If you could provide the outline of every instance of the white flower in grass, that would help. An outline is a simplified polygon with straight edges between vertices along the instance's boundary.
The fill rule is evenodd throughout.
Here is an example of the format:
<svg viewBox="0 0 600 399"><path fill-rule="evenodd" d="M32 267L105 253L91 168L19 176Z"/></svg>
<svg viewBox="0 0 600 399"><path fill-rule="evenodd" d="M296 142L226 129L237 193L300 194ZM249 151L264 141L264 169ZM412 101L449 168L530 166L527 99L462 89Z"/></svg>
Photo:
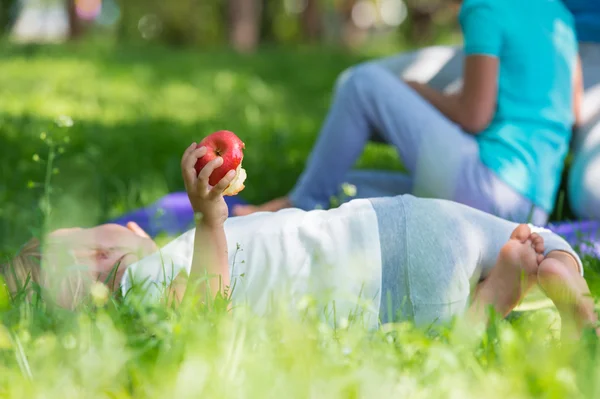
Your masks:
<svg viewBox="0 0 600 399"><path fill-rule="evenodd" d="M557 370L555 376L555 381L560 382L562 385L575 392L577 389L577 378L572 370L564 367Z"/></svg>
<svg viewBox="0 0 600 399"><path fill-rule="evenodd" d="M21 343L25 344L30 342L31 340L31 334L26 330L20 330L17 334L17 336Z"/></svg>
<svg viewBox="0 0 600 399"><path fill-rule="evenodd" d="M77 340L76 339L72 334L69 334L64 337L63 336L62 343L64 348L70 350L75 348L77 344Z"/></svg>
<svg viewBox="0 0 600 399"><path fill-rule="evenodd" d="M308 309L312 306L313 302L313 298L308 295L304 295L297 303L297 310L300 311L304 311Z"/></svg>
<svg viewBox="0 0 600 399"><path fill-rule="evenodd" d="M514 346L518 344L518 338L519 338L515 331L511 328L504 328L504 329L500 331L500 336L504 345L507 347L508 346Z"/></svg>
<svg viewBox="0 0 600 399"><path fill-rule="evenodd" d="M7 349L11 349L12 347L12 340L10 334L8 330L4 325L0 324L0 350Z"/></svg>
<svg viewBox="0 0 600 399"><path fill-rule="evenodd" d="M109 291L108 287L104 284L99 282L95 282L92 286L90 290L90 294L93 302L97 307L102 307L107 303L109 295Z"/></svg>
<svg viewBox="0 0 600 399"><path fill-rule="evenodd" d="M202 397L203 392L211 374L211 367L206 361L200 358L189 358L182 363L176 378L174 397Z"/></svg>
<svg viewBox="0 0 600 399"><path fill-rule="evenodd" d="M66 115L62 115L57 118L56 117L55 123L60 127L64 127L68 128L73 126L74 123L71 117Z"/></svg>
<svg viewBox="0 0 600 399"><path fill-rule="evenodd" d="M318 329L319 333L326 336L329 335L332 330L331 326L323 322L318 324Z"/></svg>
<svg viewBox="0 0 600 399"><path fill-rule="evenodd" d="M341 329L347 329L349 326L349 322L348 318L344 317L342 317L339 321L337 327Z"/></svg>
<svg viewBox="0 0 600 399"><path fill-rule="evenodd" d="M348 197L352 197L356 196L357 192L357 190L356 186L348 183L343 183L342 186L343 193Z"/></svg>

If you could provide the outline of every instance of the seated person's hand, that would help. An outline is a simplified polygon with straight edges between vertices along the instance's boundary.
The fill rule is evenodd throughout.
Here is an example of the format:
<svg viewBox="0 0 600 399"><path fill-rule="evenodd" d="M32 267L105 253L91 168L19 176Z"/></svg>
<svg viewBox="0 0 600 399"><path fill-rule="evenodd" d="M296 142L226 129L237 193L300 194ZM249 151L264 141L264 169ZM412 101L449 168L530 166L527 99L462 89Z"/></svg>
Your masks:
<svg viewBox="0 0 600 399"><path fill-rule="evenodd" d="M195 165L199 158L202 158L208 151L206 147L196 148L197 144L193 143L184 152L181 163L182 173L184 184L194 212L198 213L202 215L202 223L207 226L214 227L220 226L224 223L228 216L228 207L223 197L223 193L236 176L236 170L231 170L214 186L210 186L209 179L214 170L223 164L223 159L218 157L211 161L197 174L195 169Z"/></svg>

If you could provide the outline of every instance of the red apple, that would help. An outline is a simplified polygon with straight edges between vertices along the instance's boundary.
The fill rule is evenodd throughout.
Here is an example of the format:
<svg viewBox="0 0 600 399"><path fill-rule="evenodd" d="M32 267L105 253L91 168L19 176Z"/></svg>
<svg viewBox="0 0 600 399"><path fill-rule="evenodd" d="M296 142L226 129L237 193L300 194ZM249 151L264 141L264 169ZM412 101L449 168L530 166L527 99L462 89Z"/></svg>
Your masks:
<svg viewBox="0 0 600 399"><path fill-rule="evenodd" d="M217 184L230 170L236 170L236 176L224 192L224 195L235 195L244 189L244 182L246 178L246 172L241 166L245 144L233 132L222 130L211 134L203 139L197 146L198 148L203 147L207 147L208 151L203 157L199 159L195 165L196 172L199 173L206 164L219 156L223 158L223 163L219 168L215 169L209 178L209 184L213 186Z"/></svg>

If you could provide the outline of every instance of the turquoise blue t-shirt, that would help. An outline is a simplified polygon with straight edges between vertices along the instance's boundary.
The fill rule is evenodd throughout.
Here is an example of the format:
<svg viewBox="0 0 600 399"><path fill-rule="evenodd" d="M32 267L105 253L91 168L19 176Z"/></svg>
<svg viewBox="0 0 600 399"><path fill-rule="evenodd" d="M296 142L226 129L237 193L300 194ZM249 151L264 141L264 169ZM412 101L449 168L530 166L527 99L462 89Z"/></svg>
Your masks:
<svg viewBox="0 0 600 399"><path fill-rule="evenodd" d="M600 43L600 0L563 0L567 7L572 13L575 19L577 34L579 41Z"/></svg>
<svg viewBox="0 0 600 399"><path fill-rule="evenodd" d="M465 0L461 9L460 20L463 31L466 55L483 55L499 58L499 70L497 109L491 124L477 136L482 162L497 174L499 178L547 212L553 209L569 144L574 117L573 112L573 75L577 54L577 45L573 17L560 0Z"/></svg>

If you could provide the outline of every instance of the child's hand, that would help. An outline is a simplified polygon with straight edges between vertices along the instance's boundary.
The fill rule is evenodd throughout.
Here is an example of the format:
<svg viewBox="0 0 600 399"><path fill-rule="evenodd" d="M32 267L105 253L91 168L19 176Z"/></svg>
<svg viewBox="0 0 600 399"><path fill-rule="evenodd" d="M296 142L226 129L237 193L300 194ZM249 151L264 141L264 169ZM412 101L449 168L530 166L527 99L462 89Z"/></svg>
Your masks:
<svg viewBox="0 0 600 399"><path fill-rule="evenodd" d="M196 143L192 143L184 152L181 163L182 173L187 193L194 211L202 214L204 224L210 226L219 226L223 224L228 216L228 208L223 198L223 192L229 185L235 176L235 170L230 171L212 188L208 182L210 176L215 169L222 165L223 161L221 157L216 158L208 163L196 176L195 166L198 159L204 156L208 152L206 147L196 148Z"/></svg>

